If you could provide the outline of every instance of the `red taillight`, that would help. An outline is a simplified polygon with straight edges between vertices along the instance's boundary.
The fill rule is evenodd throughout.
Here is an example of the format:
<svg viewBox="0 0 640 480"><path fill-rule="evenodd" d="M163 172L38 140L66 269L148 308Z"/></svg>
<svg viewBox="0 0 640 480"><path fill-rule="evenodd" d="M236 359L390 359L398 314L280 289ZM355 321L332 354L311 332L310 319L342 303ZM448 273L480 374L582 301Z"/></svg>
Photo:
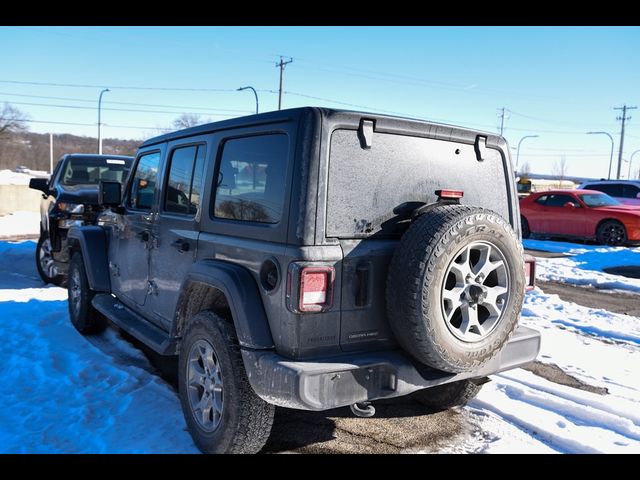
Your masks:
<svg viewBox="0 0 640 480"><path fill-rule="evenodd" d="M463 191L448 189L443 189L439 190L436 190L435 193L438 197L440 199L459 199L463 197L464 193Z"/></svg>
<svg viewBox="0 0 640 480"><path fill-rule="evenodd" d="M535 269L536 261L535 257L529 255L525 255L524 258L525 282L526 287L526 291L533 290L535 287Z"/></svg>
<svg viewBox="0 0 640 480"><path fill-rule="evenodd" d="M335 272L334 267L324 266L322 267L303 267L300 272L299 309L302 312L321 312L331 307L333 299L333 288Z"/></svg>

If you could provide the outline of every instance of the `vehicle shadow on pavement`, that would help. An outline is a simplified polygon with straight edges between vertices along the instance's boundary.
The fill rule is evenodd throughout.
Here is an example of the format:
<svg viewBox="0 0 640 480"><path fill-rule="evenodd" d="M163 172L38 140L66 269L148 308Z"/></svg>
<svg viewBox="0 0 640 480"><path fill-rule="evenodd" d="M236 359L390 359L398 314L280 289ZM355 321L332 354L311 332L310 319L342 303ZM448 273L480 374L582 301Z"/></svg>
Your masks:
<svg viewBox="0 0 640 480"><path fill-rule="evenodd" d="M269 439L262 452L267 453L387 453L414 452L433 452L445 446L453 444L459 437L469 434L471 430L465 415L455 410L435 411L415 401L410 397L398 398L373 402L377 414L370 418L355 417L347 407L318 412L277 408L273 427ZM177 392L177 357L166 357L157 354L125 332L119 331L122 337L144 352L157 373Z"/></svg>
<svg viewBox="0 0 640 480"><path fill-rule="evenodd" d="M399 399L374 402L376 409L376 416L369 418L355 417L347 407L321 412L314 412L277 408L274 425L269 440L263 450L264 453L394 453L418 451L425 452L433 452L446 445L453 443L456 438L470 431L464 415L454 410L435 412L408 397Z"/></svg>

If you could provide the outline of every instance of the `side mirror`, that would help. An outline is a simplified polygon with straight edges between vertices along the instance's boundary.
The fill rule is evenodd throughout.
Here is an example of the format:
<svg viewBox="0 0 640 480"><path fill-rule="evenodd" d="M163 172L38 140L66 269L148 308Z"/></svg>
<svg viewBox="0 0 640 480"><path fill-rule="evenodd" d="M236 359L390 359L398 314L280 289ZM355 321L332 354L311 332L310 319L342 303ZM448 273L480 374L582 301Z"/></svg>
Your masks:
<svg viewBox="0 0 640 480"><path fill-rule="evenodd" d="M38 190L48 195L49 193L49 183L48 179L44 178L31 178L29 184L29 188L33 189Z"/></svg>
<svg viewBox="0 0 640 480"><path fill-rule="evenodd" d="M115 207L120 205L122 199L121 188L121 184L118 182L104 181L100 181L99 185L98 200L99 205L106 207Z"/></svg>
<svg viewBox="0 0 640 480"><path fill-rule="evenodd" d="M579 205L573 202L569 201L570 202L566 202L563 206L567 208L571 208L576 209L574 208L579 208Z"/></svg>

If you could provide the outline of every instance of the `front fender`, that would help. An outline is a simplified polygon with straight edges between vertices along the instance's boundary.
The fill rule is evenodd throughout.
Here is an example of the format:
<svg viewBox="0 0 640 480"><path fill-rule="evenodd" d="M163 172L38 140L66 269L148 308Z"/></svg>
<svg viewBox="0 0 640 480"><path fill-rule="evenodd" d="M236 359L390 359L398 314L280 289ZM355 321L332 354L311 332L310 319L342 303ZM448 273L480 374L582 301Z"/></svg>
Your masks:
<svg viewBox="0 0 640 480"><path fill-rule="evenodd" d="M254 349L272 349L274 345L267 318L257 284L250 272L241 266L218 260L202 260L193 264L182 285L181 295L177 305L183 305L183 301L189 301L185 297L190 283L200 283L220 290L225 296L231 311L239 342L242 347Z"/></svg>
<svg viewBox="0 0 640 480"><path fill-rule="evenodd" d="M83 226L79 227L71 227L68 232L67 237L69 247L73 250L79 250L82 255L90 288L95 291L111 293L111 289L108 262L107 236L104 228L97 226Z"/></svg>

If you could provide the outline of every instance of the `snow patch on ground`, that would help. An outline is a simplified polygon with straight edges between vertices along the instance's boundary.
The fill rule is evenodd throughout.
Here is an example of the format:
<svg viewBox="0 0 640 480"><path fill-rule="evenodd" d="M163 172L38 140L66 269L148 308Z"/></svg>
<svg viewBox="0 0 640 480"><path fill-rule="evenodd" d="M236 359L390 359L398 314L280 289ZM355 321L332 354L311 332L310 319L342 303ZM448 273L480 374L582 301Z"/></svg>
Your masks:
<svg viewBox="0 0 640 480"><path fill-rule="evenodd" d="M537 258L536 278L547 281L556 281L583 286L590 286L601 289L615 289L636 292L640 292L640 279L629 278L604 272L604 269L613 267L626 266L640 266L640 248L590 246L569 243L526 239L523 243L524 247L528 249L558 253L563 253L570 256L563 258Z"/></svg>
<svg viewBox="0 0 640 480"><path fill-rule="evenodd" d="M44 287L35 270L34 242L8 243L0 242L0 339L0 420L0 453L198 453L187 431L179 401L171 387L157 376L143 354L110 329L97 336L83 337L71 326L67 313L66 290L58 287Z"/></svg>
<svg viewBox="0 0 640 480"><path fill-rule="evenodd" d="M0 239L7 239L21 235L38 235L40 232L40 213L36 212L22 211L17 211L7 215L0 216Z"/></svg>
<svg viewBox="0 0 640 480"><path fill-rule="evenodd" d="M110 329L97 336L83 337L74 330L68 319L65 289L44 286L36 272L34 258L35 241L0 243L0 355L0 452L77 453L133 453L198 452L185 428L178 397L171 387L157 376L143 354ZM473 426L472 435L441 450L446 452L521 453L548 452L611 452L640 453L640 323L638 318L575 305L536 289L526 295L521 324L543 332L540 361L556 364L566 372L586 383L608 389L609 395L600 395L559 385L520 369L493 375L477 397L463 410Z"/></svg>

